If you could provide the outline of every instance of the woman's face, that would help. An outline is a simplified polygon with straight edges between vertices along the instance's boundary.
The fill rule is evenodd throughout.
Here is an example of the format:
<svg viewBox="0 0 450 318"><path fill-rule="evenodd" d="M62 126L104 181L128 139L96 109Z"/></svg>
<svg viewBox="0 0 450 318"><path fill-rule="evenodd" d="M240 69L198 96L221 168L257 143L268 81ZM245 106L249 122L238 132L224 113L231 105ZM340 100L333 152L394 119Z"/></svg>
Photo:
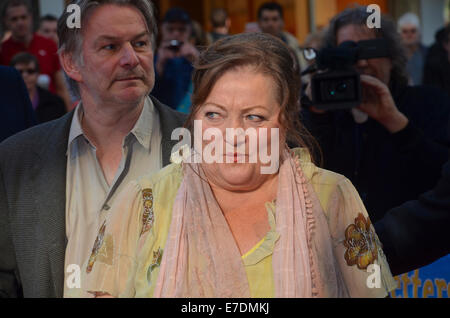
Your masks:
<svg viewBox="0 0 450 318"><path fill-rule="evenodd" d="M272 78L257 72L252 67L243 67L227 72L217 81L204 104L198 110L194 120L201 120L203 136L207 135L207 131L213 129L220 131L223 137L221 141L216 143L209 140L203 140L203 168L209 181L214 185L229 191L253 191L266 181L274 177L278 172L278 167L270 174L261 174L261 168L270 166L275 160L278 165L279 155L285 144L283 134L279 124L280 106L276 97L276 87ZM222 158L223 163L205 163L205 149L210 144L222 145L223 154L212 152ZM248 130L256 133L234 138L230 131L226 131L230 129L242 129L241 133ZM271 158L271 162L267 163L266 159L261 160L261 154L268 154ZM267 134L267 140L262 134L266 128ZM271 135L276 132L280 133L277 135Z"/></svg>

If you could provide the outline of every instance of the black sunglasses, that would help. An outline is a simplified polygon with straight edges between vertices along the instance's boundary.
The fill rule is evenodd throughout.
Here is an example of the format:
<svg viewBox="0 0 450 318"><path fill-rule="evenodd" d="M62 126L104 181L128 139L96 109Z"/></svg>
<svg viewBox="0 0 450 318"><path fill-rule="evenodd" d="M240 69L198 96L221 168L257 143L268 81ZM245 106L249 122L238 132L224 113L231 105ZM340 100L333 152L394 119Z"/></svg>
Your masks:
<svg viewBox="0 0 450 318"><path fill-rule="evenodd" d="M32 75L38 72L37 71L36 69L18 69L18 70L22 76L25 73L30 74L28 75Z"/></svg>

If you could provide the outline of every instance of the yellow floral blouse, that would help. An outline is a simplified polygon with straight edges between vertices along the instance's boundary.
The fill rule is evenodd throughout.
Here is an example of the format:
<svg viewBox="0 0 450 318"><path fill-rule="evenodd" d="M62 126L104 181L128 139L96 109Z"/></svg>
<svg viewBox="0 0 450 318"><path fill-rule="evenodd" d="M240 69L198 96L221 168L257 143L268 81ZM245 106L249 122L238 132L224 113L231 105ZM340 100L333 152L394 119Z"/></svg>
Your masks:
<svg viewBox="0 0 450 318"><path fill-rule="evenodd" d="M158 274L171 221L173 204L183 177L181 165L173 164L151 177L143 177L139 181L133 182L120 194L107 219L100 229L90 257L82 268L82 289L86 292L96 292L107 293L115 297L152 297ZM309 156L305 151L295 150L300 156L301 167L317 194L327 219L336 258L351 297L386 297L390 291L396 288L396 283L392 276L380 243L357 192L349 180L342 176L316 167L311 161ZM251 296L255 298L273 298L275 293L272 269L272 254L276 243L280 236L276 231L275 202L267 202L266 206L271 227L265 238L246 254L241 257L246 270Z"/></svg>

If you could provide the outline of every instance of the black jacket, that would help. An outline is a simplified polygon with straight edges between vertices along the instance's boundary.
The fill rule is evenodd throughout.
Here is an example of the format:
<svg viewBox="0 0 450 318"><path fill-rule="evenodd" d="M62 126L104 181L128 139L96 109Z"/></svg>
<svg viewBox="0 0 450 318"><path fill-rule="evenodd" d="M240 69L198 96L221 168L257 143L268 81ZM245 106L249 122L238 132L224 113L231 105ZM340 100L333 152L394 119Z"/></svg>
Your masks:
<svg viewBox="0 0 450 318"><path fill-rule="evenodd" d="M36 117L33 111L27 90L20 74L13 68L0 66L0 142L9 137L36 124Z"/></svg>
<svg viewBox="0 0 450 318"><path fill-rule="evenodd" d="M375 224L376 231L383 245L383 249L385 253L393 275L399 275L427 265L450 253L450 162L448 162L443 169L442 177L436 187L431 191L421 196L418 200L408 202L388 212L383 219Z"/></svg>
<svg viewBox="0 0 450 318"><path fill-rule="evenodd" d="M450 102L448 96L437 89L426 87L406 87L393 97L400 111L408 117L410 124L402 131L396 134L390 134L382 125L371 119L363 125L356 124L350 113L346 111L338 111L320 115L304 110L304 122L318 141L322 149L324 158L324 168L342 174L352 181L359 193L373 222L380 220L387 211L408 201L417 199L420 195L433 188L439 179L442 166L448 161L449 140L448 127L450 111Z"/></svg>
<svg viewBox="0 0 450 318"><path fill-rule="evenodd" d="M39 102L37 107L35 111L38 119L39 123L43 123L57 119L65 115L66 114L66 110L64 102L60 97L48 91L49 90L42 89L38 87Z"/></svg>

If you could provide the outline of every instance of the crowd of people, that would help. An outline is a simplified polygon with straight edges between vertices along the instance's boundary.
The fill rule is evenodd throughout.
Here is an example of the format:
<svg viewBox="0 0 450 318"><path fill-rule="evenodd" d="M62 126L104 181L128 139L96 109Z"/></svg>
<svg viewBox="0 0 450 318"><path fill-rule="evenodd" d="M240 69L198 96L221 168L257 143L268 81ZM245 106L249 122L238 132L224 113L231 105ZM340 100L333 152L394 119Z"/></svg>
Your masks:
<svg viewBox="0 0 450 318"><path fill-rule="evenodd" d="M303 44L285 30L283 8L276 2L263 3L257 11L258 21L241 34L230 35L231 20L225 8L215 8L210 15L211 30L207 32L181 8L168 9L158 26L151 0L106 1L80 0L82 30L68 27L69 11L58 18L48 15L41 18L37 32L33 31L32 11L24 0L9 0L0 12L3 25L8 31L0 43L0 95L3 100L0 115L0 296L11 297L330 297L386 297L398 285L392 277L431 263L450 252L446 231L450 225L450 78L450 25L436 32L436 43L427 49L421 42L420 18L409 12L396 22L383 14L379 30L366 27L369 16L365 7L350 8L336 15L325 29L310 34ZM359 59L353 66L361 80L362 102L357 108L330 111L302 101L311 97L311 76L301 73L313 64L304 53L305 48L334 48L349 41L355 42L382 39L388 53L383 57ZM279 130L278 172L268 175L260 172L267 162L239 163L250 155L237 151L239 140L223 140L223 148L231 144L236 150L224 154L232 163L175 162L173 150L179 141L173 139L173 132L184 127L195 135L214 128L224 134L230 128ZM367 287L368 267L375 264L381 267L381 285L376 288ZM68 267L74 264L81 268L81 287L67 285ZM200 132L193 128L195 122L203 122ZM251 142L244 140L245 151L250 152ZM265 139L273 154L273 140Z"/></svg>

